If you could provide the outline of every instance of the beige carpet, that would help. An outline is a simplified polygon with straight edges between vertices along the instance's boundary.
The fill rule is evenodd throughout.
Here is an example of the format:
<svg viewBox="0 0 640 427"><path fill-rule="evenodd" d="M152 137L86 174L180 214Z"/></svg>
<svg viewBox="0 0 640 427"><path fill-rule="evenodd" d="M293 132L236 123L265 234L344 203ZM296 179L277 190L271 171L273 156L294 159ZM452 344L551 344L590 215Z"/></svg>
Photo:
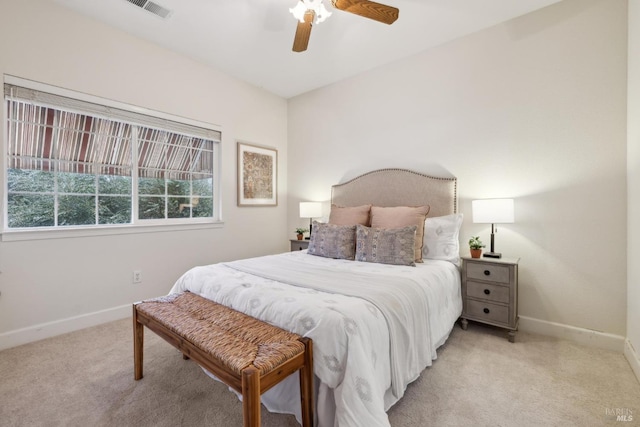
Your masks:
<svg viewBox="0 0 640 427"><path fill-rule="evenodd" d="M467 332L456 326L448 342L438 352L439 358L407 390L405 397L388 412L392 427L455 426L586 426L640 425L640 385L622 354L590 348L542 336L518 333L514 345L508 342L503 331L471 323ZM123 320L0 352L0 426L226 426L242 426L241 402L224 386L210 379L192 361L184 361L179 353L149 331L145 329L145 377L139 382L133 381L131 321ZM298 426L293 416L269 414L263 409L263 426L276 427ZM632 422L616 421L615 410L633 416Z"/></svg>

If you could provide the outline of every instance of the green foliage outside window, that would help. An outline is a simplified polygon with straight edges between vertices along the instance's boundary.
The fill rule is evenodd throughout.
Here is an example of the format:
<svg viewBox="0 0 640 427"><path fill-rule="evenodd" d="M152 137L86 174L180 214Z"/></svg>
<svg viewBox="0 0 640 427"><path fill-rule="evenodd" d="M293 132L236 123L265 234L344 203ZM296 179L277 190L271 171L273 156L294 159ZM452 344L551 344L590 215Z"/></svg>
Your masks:
<svg viewBox="0 0 640 427"><path fill-rule="evenodd" d="M8 169L8 228L52 227L56 225L55 219L55 206L57 197L57 226L124 224L132 223L131 192L132 180L131 176L101 175L59 172L56 176L53 172L36 170ZM165 180L161 178L140 178L138 186L139 200L138 210L140 219L186 218L209 217L213 216L212 179L188 180Z"/></svg>

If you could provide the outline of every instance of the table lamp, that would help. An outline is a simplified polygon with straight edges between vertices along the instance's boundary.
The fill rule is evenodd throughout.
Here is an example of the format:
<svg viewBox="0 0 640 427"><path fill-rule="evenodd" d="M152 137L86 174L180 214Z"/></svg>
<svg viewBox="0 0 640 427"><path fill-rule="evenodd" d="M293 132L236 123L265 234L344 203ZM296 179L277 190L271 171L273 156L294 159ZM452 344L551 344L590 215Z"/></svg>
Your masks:
<svg viewBox="0 0 640 427"><path fill-rule="evenodd" d="M501 258L502 254L495 252L494 235L496 231L495 224L500 223L514 223L514 199L485 199L481 200L472 200L473 223L491 223L491 231L490 252L484 253L482 256L492 258Z"/></svg>
<svg viewBox="0 0 640 427"><path fill-rule="evenodd" d="M312 219L317 218L322 216L322 203L318 202L300 202L299 210L299 214L300 218L309 218L310 223L309 230L309 236L311 235L312 227ZM309 239L310 237L306 238Z"/></svg>

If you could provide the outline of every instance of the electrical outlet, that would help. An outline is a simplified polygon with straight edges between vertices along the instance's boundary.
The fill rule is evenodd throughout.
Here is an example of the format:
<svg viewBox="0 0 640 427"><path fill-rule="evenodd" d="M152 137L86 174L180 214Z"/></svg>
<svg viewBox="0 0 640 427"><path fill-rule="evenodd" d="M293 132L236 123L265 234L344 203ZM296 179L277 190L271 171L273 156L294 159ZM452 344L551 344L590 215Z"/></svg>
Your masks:
<svg viewBox="0 0 640 427"><path fill-rule="evenodd" d="M142 273L140 270L136 270L134 271L133 272L133 283L141 283L142 281Z"/></svg>

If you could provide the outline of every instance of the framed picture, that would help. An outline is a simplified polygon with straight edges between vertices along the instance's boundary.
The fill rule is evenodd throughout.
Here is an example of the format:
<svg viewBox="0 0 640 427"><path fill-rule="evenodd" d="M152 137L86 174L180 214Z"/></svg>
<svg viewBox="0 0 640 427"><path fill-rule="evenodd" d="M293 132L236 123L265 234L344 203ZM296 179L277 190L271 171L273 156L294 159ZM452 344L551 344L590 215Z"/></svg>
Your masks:
<svg viewBox="0 0 640 427"><path fill-rule="evenodd" d="M242 142L237 142L238 170L238 206L277 206L277 150L273 148L249 144Z"/></svg>

